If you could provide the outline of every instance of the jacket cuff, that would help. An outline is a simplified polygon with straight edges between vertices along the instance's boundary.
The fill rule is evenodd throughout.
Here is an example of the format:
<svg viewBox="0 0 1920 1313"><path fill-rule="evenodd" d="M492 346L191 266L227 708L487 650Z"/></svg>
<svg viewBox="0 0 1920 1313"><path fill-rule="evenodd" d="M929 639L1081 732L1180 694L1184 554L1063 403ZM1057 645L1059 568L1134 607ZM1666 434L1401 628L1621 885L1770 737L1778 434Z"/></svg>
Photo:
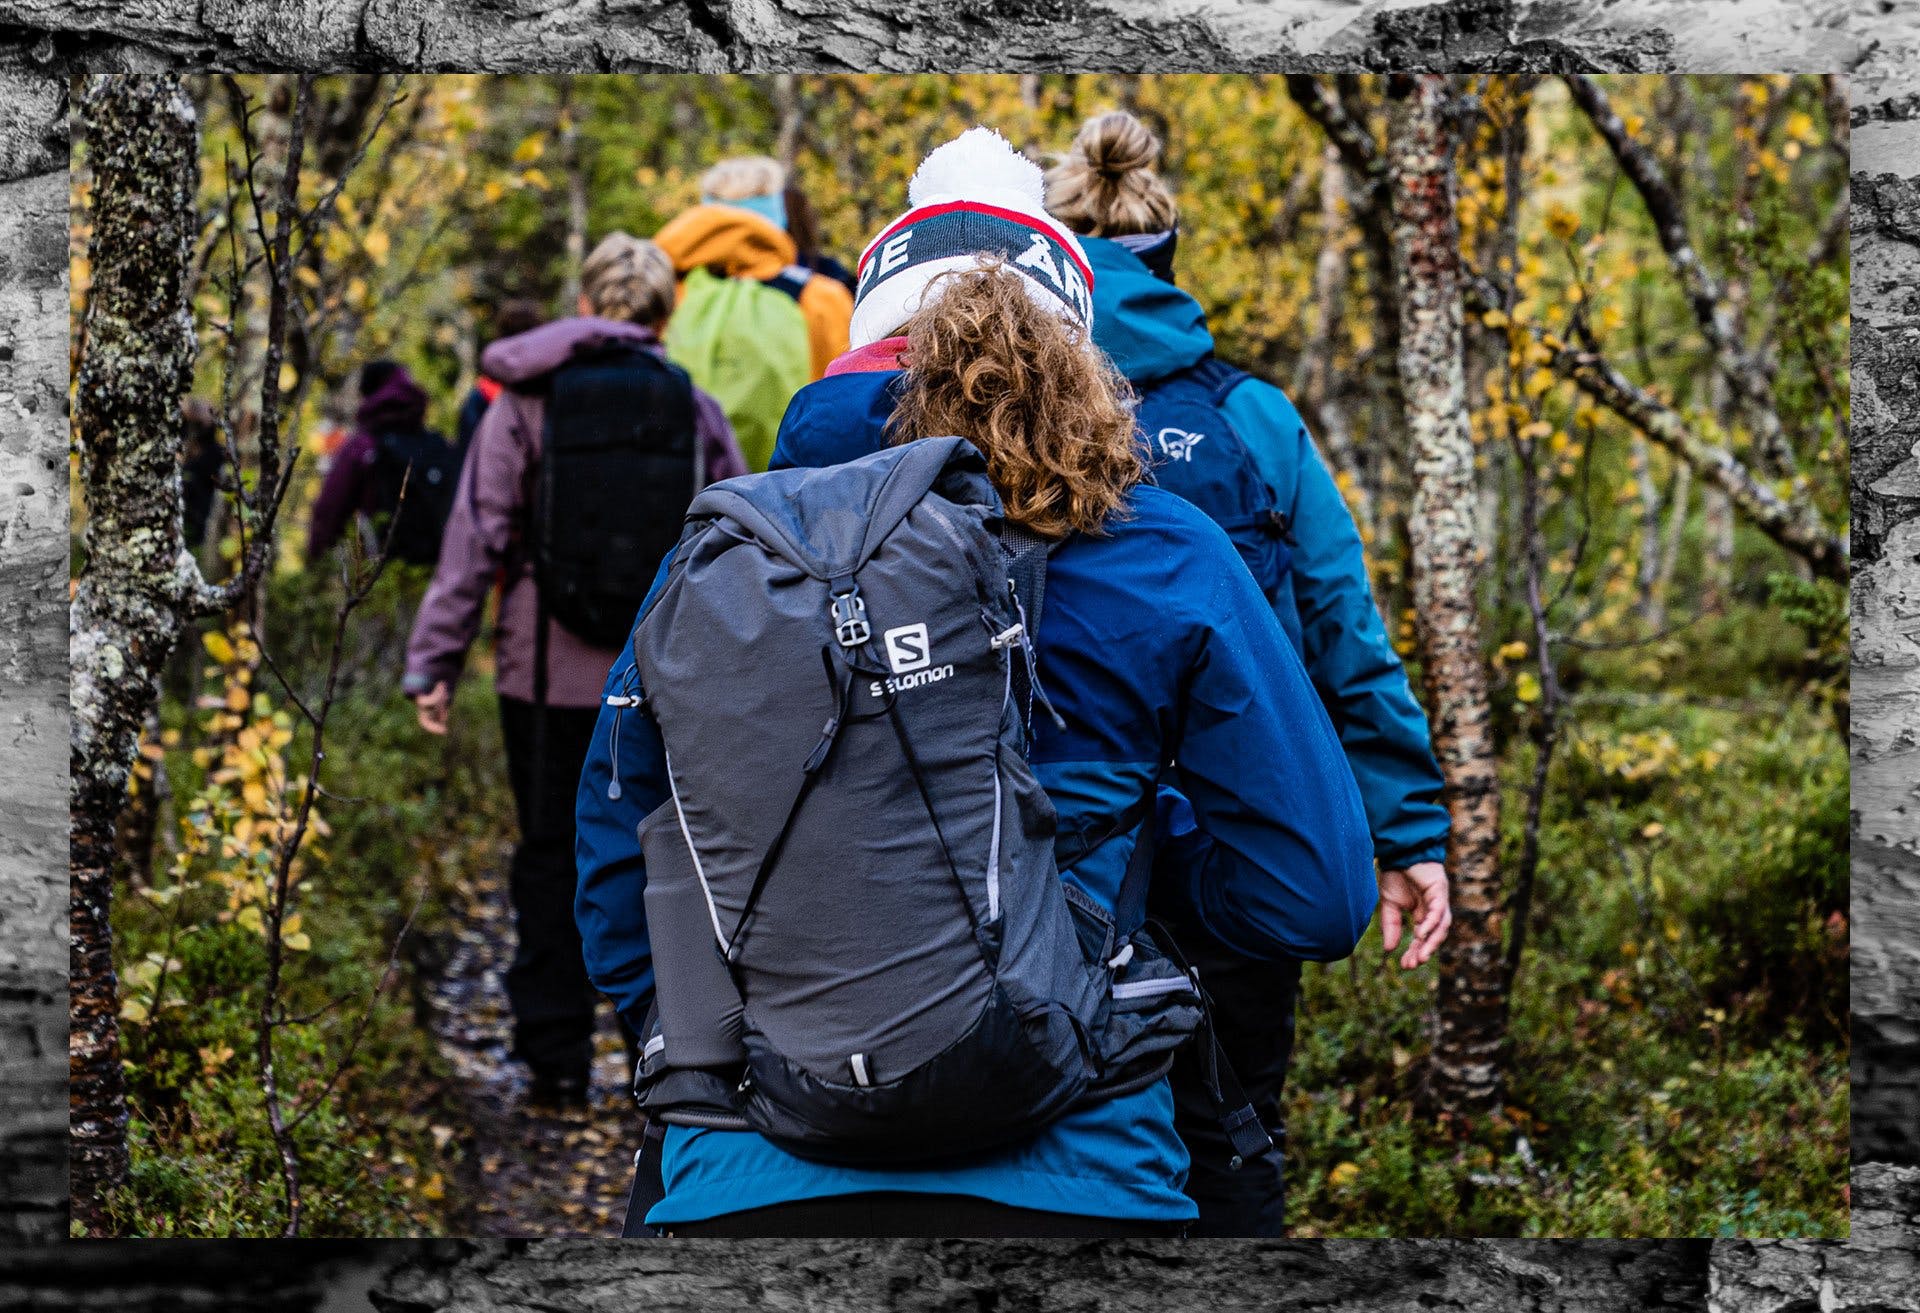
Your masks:
<svg viewBox="0 0 1920 1313"><path fill-rule="evenodd" d="M1376 848L1376 858L1381 870L1404 870L1413 865L1425 862L1445 864L1448 853L1448 839L1444 836L1424 846L1408 849L1396 849Z"/></svg>
<svg viewBox="0 0 1920 1313"><path fill-rule="evenodd" d="M404 675L401 682L402 691L409 695L429 693L437 684L446 683L451 687L452 679L432 674L409 670Z"/></svg>

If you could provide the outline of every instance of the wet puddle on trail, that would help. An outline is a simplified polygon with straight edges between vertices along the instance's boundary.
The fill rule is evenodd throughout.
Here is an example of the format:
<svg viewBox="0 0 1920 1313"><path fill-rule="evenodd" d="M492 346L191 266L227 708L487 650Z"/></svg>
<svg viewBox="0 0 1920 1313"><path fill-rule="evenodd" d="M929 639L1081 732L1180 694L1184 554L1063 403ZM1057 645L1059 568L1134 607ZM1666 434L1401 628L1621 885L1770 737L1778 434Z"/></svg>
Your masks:
<svg viewBox="0 0 1920 1313"><path fill-rule="evenodd" d="M462 1161L451 1175L466 1198L457 1234L490 1237L618 1237L622 1226L640 1123L631 1101L624 1048L612 1010L603 1004L597 1033L592 1106L574 1113L528 1106L526 1069L510 1057L511 1020L503 984L515 940L502 869L472 880L465 915L448 954L445 970L429 991L433 1030L440 1050L452 1068L467 1113Z"/></svg>

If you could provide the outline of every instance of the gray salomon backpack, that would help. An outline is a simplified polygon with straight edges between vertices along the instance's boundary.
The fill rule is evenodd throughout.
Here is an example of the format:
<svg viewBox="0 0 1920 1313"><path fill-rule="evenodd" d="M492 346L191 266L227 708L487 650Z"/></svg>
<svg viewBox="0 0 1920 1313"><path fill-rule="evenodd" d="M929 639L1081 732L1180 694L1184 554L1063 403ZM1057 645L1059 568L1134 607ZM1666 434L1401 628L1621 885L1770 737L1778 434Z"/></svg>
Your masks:
<svg viewBox="0 0 1920 1313"><path fill-rule="evenodd" d="M961 438L923 439L832 468L784 470L725 481L697 497L665 582L632 636L645 710L663 734L672 798L640 824L657 992L635 1092L652 1120L759 1132L791 1153L834 1163L900 1164L955 1156L1028 1137L1071 1108L1158 1081L1203 1017L1198 983L1140 933L1118 933L1105 910L1063 882L1055 861L1055 810L1026 762L1030 704L1046 705L1035 675L1029 626L1043 594L1045 545L1005 525L981 455Z"/></svg>

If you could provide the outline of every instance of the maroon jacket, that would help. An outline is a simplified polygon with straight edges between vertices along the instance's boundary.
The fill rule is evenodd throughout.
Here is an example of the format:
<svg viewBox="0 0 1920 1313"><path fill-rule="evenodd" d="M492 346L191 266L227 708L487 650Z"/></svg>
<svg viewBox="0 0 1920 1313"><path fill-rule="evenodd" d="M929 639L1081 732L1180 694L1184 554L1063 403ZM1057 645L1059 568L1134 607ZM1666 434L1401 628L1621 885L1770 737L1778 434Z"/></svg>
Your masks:
<svg viewBox="0 0 1920 1313"><path fill-rule="evenodd" d="M371 471L378 456L377 433L410 433L422 428L429 399L404 367L400 367L358 405L354 432L334 454L310 516L307 561L316 562L340 539L355 515L381 509L374 503L378 490Z"/></svg>
<svg viewBox="0 0 1920 1313"><path fill-rule="evenodd" d="M555 321L490 346L482 356L482 370L507 386L485 413L467 457L434 576L416 618L408 646L404 687L409 693L424 692L441 682L455 683L480 625L487 595L501 569L506 580L497 640L496 687L502 696L532 700L537 596L525 540L543 429L544 397L521 388L565 364L574 354L617 341L636 342L662 353L656 334L635 324L583 316ZM615 651L591 646L550 619L548 633L548 704L559 707L597 707ZM748 472L729 425L717 401L695 388L696 418L709 480L715 482Z"/></svg>

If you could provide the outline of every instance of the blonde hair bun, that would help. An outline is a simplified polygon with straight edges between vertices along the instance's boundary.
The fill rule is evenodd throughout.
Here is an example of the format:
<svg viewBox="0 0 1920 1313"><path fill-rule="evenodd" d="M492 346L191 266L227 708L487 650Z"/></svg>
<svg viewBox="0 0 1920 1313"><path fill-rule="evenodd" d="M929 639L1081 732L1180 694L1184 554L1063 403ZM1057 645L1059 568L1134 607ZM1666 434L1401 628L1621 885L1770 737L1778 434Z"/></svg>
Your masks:
<svg viewBox="0 0 1920 1313"><path fill-rule="evenodd" d="M1112 237L1167 231L1177 223L1177 204L1155 170L1162 148L1159 138L1132 113L1115 110L1084 123L1066 157L1046 174L1048 210L1062 223L1081 235Z"/></svg>
<svg viewBox="0 0 1920 1313"><path fill-rule="evenodd" d="M1131 114L1122 110L1095 117L1082 127L1074 142L1074 149L1085 157L1090 168L1104 178L1117 179L1137 170L1151 170L1158 160L1162 149L1161 142L1147 126Z"/></svg>

